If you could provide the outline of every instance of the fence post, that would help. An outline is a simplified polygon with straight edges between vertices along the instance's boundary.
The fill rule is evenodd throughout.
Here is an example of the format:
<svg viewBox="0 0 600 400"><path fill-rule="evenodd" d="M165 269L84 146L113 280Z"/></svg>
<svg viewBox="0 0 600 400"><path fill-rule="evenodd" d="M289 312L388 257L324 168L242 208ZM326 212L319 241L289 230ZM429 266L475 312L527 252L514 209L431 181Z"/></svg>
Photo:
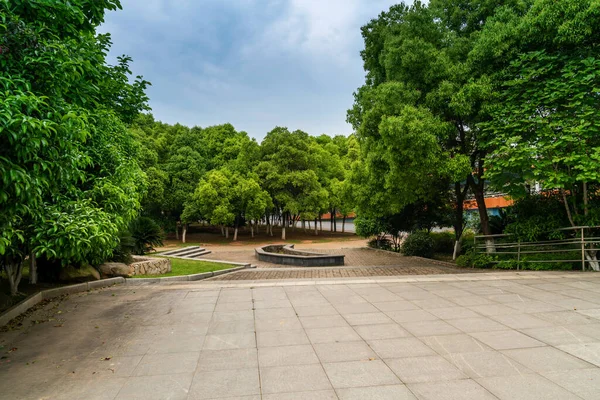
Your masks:
<svg viewBox="0 0 600 400"><path fill-rule="evenodd" d="M517 270L520 270L520 264L521 248L521 241L522 240L518 239L518 257Z"/></svg>
<svg viewBox="0 0 600 400"><path fill-rule="evenodd" d="M585 271L585 244L584 233L584 229L582 226L581 231L581 249L582 255L581 253L582 259L582 271Z"/></svg>

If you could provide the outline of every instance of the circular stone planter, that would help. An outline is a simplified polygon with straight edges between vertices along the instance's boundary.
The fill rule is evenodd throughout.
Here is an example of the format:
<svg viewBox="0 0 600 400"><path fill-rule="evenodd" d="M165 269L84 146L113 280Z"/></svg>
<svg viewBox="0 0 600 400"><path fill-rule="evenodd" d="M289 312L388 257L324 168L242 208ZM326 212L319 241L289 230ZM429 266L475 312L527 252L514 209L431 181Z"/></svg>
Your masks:
<svg viewBox="0 0 600 400"><path fill-rule="evenodd" d="M336 255L324 254L295 250L293 245L269 245L254 249L258 260L276 264L304 267L337 266L344 266L344 255Z"/></svg>

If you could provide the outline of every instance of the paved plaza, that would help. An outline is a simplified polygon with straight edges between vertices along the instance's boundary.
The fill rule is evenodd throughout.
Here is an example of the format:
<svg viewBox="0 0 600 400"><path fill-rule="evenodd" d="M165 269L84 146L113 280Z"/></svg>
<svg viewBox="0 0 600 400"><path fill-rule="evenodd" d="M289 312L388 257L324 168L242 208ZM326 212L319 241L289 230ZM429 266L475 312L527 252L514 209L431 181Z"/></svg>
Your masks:
<svg viewBox="0 0 600 400"><path fill-rule="evenodd" d="M208 282L138 286L122 286L76 295L47 304L24 320L22 329L0 333L0 399L246 399L395 399L467 400L504 399L599 399L600 391L600 274L547 272L440 275L349 279Z"/></svg>

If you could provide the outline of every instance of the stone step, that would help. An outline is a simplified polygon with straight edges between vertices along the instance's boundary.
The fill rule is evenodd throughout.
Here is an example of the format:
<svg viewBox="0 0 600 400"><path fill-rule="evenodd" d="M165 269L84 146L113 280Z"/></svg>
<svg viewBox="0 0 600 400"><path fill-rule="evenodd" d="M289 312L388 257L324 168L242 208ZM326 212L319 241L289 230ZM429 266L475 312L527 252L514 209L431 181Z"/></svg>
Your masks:
<svg viewBox="0 0 600 400"><path fill-rule="evenodd" d="M161 255L168 256L183 256L199 251L204 251L205 249L198 246L191 246L187 247L175 250L168 251L161 254Z"/></svg>
<svg viewBox="0 0 600 400"><path fill-rule="evenodd" d="M211 253L212 252L204 249L200 250L202 251L198 251L181 257L190 259L194 258L198 258L200 257Z"/></svg>

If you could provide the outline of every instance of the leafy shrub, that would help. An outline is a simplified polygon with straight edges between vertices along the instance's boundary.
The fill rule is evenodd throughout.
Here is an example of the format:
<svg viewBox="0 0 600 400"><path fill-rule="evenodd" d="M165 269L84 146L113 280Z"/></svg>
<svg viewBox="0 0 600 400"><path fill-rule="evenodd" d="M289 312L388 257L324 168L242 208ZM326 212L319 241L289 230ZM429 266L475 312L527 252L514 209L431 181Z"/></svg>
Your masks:
<svg viewBox="0 0 600 400"><path fill-rule="evenodd" d="M415 256L426 257L430 258L433 254L433 250L434 242L429 233L421 231L419 232L415 232L411 234L406 238L402 244L401 249L402 254L406 256Z"/></svg>
<svg viewBox="0 0 600 400"><path fill-rule="evenodd" d="M510 270L515 269L515 270L519 268L521 269L525 269L527 263L523 261L521 261L520 266L516 259L509 259L507 260L503 260L499 262L494 265L494 268L501 269L508 269Z"/></svg>
<svg viewBox="0 0 600 400"><path fill-rule="evenodd" d="M434 232L430 233L430 237L432 238L433 242L433 252L437 254L452 254L454 250L455 236L453 232L447 231L442 232Z"/></svg>
<svg viewBox="0 0 600 400"><path fill-rule="evenodd" d="M158 224L148 217L139 217L130 224L130 232L134 242L133 249L133 253L139 255L143 255L154 250L154 247L163 245L163 234L161 229Z"/></svg>
<svg viewBox="0 0 600 400"><path fill-rule="evenodd" d="M135 245L135 241L129 233L124 233L119 238L119 243L113 251L113 255L111 259L113 261L128 264L132 263L132 254L134 251Z"/></svg>
<svg viewBox="0 0 600 400"><path fill-rule="evenodd" d="M495 264L496 259L495 257L485 253L480 253L482 254L476 254L473 258L473 267L476 268L490 268L494 266Z"/></svg>
<svg viewBox="0 0 600 400"><path fill-rule="evenodd" d="M385 250L393 250L393 244L391 240L386 238L373 238L368 242L368 246L372 248L380 249Z"/></svg>
<svg viewBox="0 0 600 400"><path fill-rule="evenodd" d="M465 268L468 268L473 267L473 254L474 253L470 252L468 253L457 257L456 262L457 266Z"/></svg>

